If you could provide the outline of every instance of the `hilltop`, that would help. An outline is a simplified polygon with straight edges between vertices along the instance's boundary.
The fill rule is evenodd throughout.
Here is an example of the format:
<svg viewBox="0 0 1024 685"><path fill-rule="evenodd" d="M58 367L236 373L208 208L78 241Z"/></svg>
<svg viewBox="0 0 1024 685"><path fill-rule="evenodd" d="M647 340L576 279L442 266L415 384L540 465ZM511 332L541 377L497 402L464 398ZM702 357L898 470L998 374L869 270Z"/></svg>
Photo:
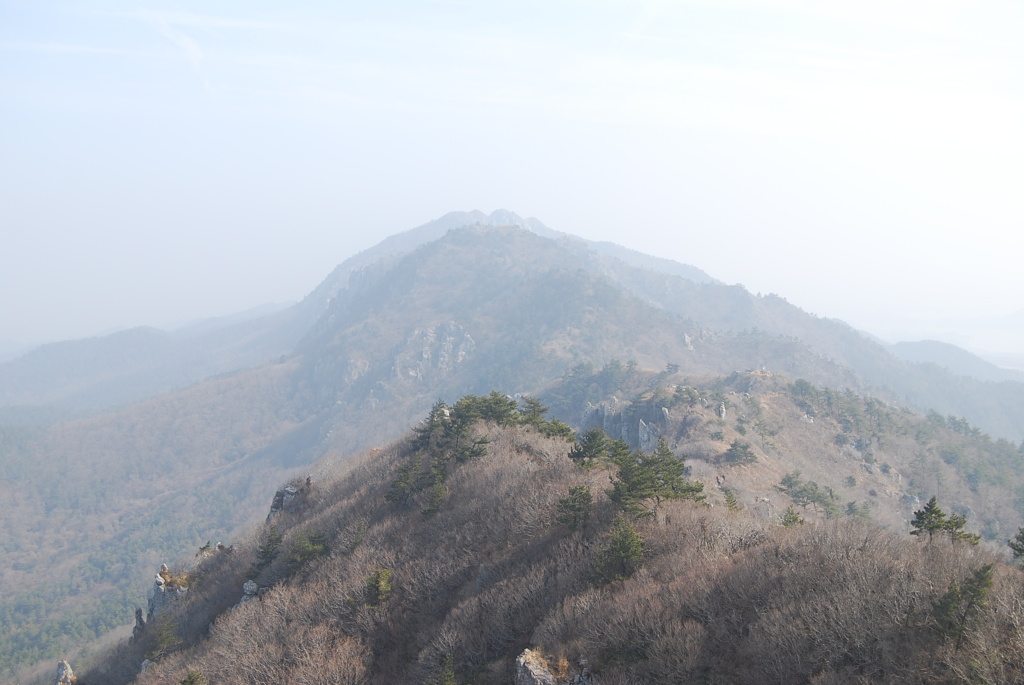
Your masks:
<svg viewBox="0 0 1024 685"><path fill-rule="evenodd" d="M628 430L615 436L648 449L630 412L661 411L659 387L688 386L710 402L697 430L656 424L646 436L665 432L696 469L718 469L714 456L738 441L749 442L766 468L745 494L770 499L782 476L799 469L805 481L829 487L880 523L899 528L919 499L938 494L969 513L976 530L995 543L1020 523L1018 439L1024 428L1024 385L1015 382L983 383L932 367L909 364L841 322L810 316L780 298L721 284L699 270L546 231L539 223L504 215L485 217L456 214L403 234L342 263L303 302L274 314L194 332L221 340L213 357L199 355L176 384L150 386L149 396L115 408L98 401L82 419L58 421L50 413L60 402L7 409L49 418L0 425L0 457L8 525L0 535L6 565L0 572L3 668L51 658L128 620L143 598L153 568L211 540L230 540L262 516L277 486L290 478L326 472L364 450L388 444L421 418L436 401L492 391L538 396L573 430L584 431L603 402L605 418L626 415ZM59 377L46 397L90 396L100 369ZM129 340L166 339L157 331L122 333ZM136 388L130 377L147 366L141 361L136 371L104 380ZM70 345L47 352L67 360L85 349ZM801 380L802 405L786 399ZM893 498L900 507L870 506ZM747 394L759 398L761 410L747 403ZM893 470L905 480L894 490ZM99 350L114 339L89 343ZM847 475L857 482L845 493ZM918 411L917 424L903 421Z"/></svg>
<svg viewBox="0 0 1024 685"><path fill-rule="evenodd" d="M653 455L609 445L587 456L559 422L544 420L542 404L493 394L434 406L426 420L405 438L294 488L295 498L242 543L207 556L187 572L189 593L150 620L136 640L107 655L101 666L81 671L84 682L168 685L184 682L431 683L572 683L677 682L736 683L959 683L964 672L993 683L1024 678L1020 603L1024 574L968 543L886 532L855 514L839 518L798 506L802 516L766 516L757 505L746 505L744 470L772 470L760 449L755 463L715 465L727 474L725 484L700 483L692 474L649 492L635 469L669 448L663 436ZM714 419L701 409L710 397L692 386L673 385L683 399L668 409L668 434Z"/></svg>

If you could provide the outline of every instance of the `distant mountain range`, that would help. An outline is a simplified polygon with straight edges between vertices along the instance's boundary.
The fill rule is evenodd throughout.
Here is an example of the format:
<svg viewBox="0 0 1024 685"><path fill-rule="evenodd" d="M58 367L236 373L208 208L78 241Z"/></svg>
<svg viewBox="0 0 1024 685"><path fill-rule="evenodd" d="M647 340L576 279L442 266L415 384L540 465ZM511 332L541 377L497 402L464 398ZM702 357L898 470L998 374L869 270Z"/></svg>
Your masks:
<svg viewBox="0 0 1024 685"><path fill-rule="evenodd" d="M1005 381L1024 382L1024 371L1000 367L954 345L934 340L924 340L915 342L900 342L889 347L893 354L907 361L918 364L934 364L956 375L972 378L983 381L996 383Z"/></svg>
<svg viewBox="0 0 1024 685"><path fill-rule="evenodd" d="M519 260L519 268L545 278L554 268L579 272L609 285L665 316L682 317L694 332L792 339L837 367L820 377L822 383L839 383L917 407L964 417L993 435L1019 440L1024 436L1024 404L1020 404L1022 374L1001 369L957 347L940 343L900 343L888 349L839 321L810 316L777 296L754 296L739 286L725 286L696 267L642 254L613 244L588 241L549 229L541 223L501 209L488 216L480 212L454 212L422 226L391 237L341 263L302 303L261 316L224 317L170 333L148 328L133 329L103 337L45 345L0 366L0 419L10 422L72 418L118 406L211 377L244 369L291 353L326 324L318 322L338 295L352 298L356 289L383 302L386 296L372 291L378 281L387 282L401 277L409 288L420 287L402 271L413 260L399 260L459 227L517 227L546 240L508 246L508 260ZM760 359L743 358L723 359L724 368L778 361L780 370L792 373L800 366L781 353ZM435 264L443 273L457 264ZM852 374L840 381L839 367ZM311 343L305 342L298 348L308 352ZM429 276L424 268L413 272Z"/></svg>
<svg viewBox="0 0 1024 685"><path fill-rule="evenodd" d="M390 238L342 263L300 303L263 316L217 322L172 333L140 328L100 338L42 346L0 367L0 487L9 524L0 533L6 568L0 568L1 623L15 627L6 649L24 659L51 657L31 628L59 633L55 607L76 606L85 634L102 632L138 602L139 583L155 563L212 539L226 539L264 513L268 500L281 482L389 441L417 423L437 400L496 391L546 396L574 428L580 429L586 401L625 402L632 398L569 392L566 383L608 367L671 375L674 384L703 384L708 394L747 392L729 378L739 373L804 380L833 404L848 393L864 406L911 407L977 440L987 431L1001 454L1013 454L1024 433L1024 384L1008 378L979 380L959 372L969 358L958 356L956 373L932 363L912 363L840 321L815 317L776 296L759 296L719 282L693 267L562 234L508 212L453 214ZM968 471L974 452L959 448L941 466L958 488L989 487L985 470ZM823 433L815 438L819 447L837 436ZM596 384L612 394L629 386Z"/></svg>

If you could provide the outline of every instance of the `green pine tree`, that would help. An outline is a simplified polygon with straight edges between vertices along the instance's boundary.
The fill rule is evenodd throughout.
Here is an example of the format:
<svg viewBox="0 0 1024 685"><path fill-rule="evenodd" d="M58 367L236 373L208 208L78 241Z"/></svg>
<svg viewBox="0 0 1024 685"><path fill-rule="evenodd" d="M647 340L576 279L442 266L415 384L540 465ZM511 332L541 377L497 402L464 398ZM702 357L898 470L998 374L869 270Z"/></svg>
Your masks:
<svg viewBox="0 0 1024 685"><path fill-rule="evenodd" d="M702 483L685 479L685 461L674 456L663 439L659 439L659 445L651 456L639 450L629 458L620 458L618 472L608 493L610 499L624 511L639 516L652 516L663 500L686 499L701 502L705 500Z"/></svg>
<svg viewBox="0 0 1024 685"><path fill-rule="evenodd" d="M538 429L546 422L544 418L548 410L538 399L531 397L524 397L522 400L523 406L519 413L519 422L524 425L528 425Z"/></svg>
<svg viewBox="0 0 1024 685"><path fill-rule="evenodd" d="M757 458L752 449L750 444L739 440L734 440L729 448L725 453L725 459L728 463L741 465L746 464L751 464L757 462Z"/></svg>
<svg viewBox="0 0 1024 685"><path fill-rule="evenodd" d="M586 485L570 486L568 497L559 500L557 504L557 521L573 530L577 530L584 527L588 522L593 506L593 495Z"/></svg>
<svg viewBox="0 0 1024 685"><path fill-rule="evenodd" d="M944 532L949 534L951 542L964 541L974 545L979 544L981 535L964 532L967 521L966 517L956 513L950 514L943 527Z"/></svg>
<svg viewBox="0 0 1024 685"><path fill-rule="evenodd" d="M959 649L972 619L985 606L989 591L993 584L993 564L988 564L972 571L971 576L961 585L954 579L946 592L933 607L932 615L936 622L936 630L944 637L956 639L955 650Z"/></svg>
<svg viewBox="0 0 1024 685"><path fill-rule="evenodd" d="M385 603L391 594L392 588L391 582L392 570L385 568L378 568L366 578L365 584L366 596L366 601L369 606L376 607Z"/></svg>
<svg viewBox="0 0 1024 685"><path fill-rule="evenodd" d="M283 538L276 525L272 524L267 529L264 538L257 551L256 574L271 564L278 554Z"/></svg>
<svg viewBox="0 0 1024 685"><path fill-rule="evenodd" d="M929 542L931 542L935 533L946 531L946 514L937 506L937 497L933 496L923 509L914 512L914 517L911 523L914 529L909 534L919 536L924 534L928 535Z"/></svg>
<svg viewBox="0 0 1024 685"><path fill-rule="evenodd" d="M643 540L634 527L624 517L618 516L615 521L610 532L608 546L599 553L594 571L595 582L604 583L626 579L632 575L640 565L643 555L645 545Z"/></svg>
<svg viewBox="0 0 1024 685"><path fill-rule="evenodd" d="M449 653L445 657L442 667L441 673L437 679L428 679L428 685L459 685L455 675L453 655Z"/></svg>
<svg viewBox="0 0 1024 685"><path fill-rule="evenodd" d="M1018 530L1018 531L1015 537L1007 542L1013 554L1013 559L1018 560L1024 557L1024 526Z"/></svg>
<svg viewBox="0 0 1024 685"><path fill-rule="evenodd" d="M576 444L570 449L568 457L581 466L590 466L598 460L607 458L610 440L601 428L594 428L589 430L577 439Z"/></svg>
<svg viewBox="0 0 1024 685"><path fill-rule="evenodd" d="M798 525L803 525L805 521L791 505L784 513L780 520L781 525L788 528L797 526Z"/></svg>

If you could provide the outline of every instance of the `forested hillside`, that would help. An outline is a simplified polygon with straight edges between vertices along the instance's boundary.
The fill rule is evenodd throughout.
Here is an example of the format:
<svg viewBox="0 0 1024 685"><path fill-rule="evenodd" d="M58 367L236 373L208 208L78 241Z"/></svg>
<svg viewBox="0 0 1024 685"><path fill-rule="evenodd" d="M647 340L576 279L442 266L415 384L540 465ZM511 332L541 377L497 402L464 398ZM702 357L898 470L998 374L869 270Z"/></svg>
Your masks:
<svg viewBox="0 0 1024 685"><path fill-rule="evenodd" d="M188 593L150 620L137 640L114 651L94 668L80 671L81 682L158 684L284 682L325 683L512 683L520 654L531 648L533 667L558 682L757 683L895 683L1014 682L1024 677L1024 574L987 549L963 539L885 531L855 515L830 520L826 510L799 509L768 517L740 501L726 484L700 483L663 438L650 454L604 435L595 451L596 431L576 442L561 423L545 420L542 405L496 394L463 398L449 409L439 402L412 435L349 464L346 473L300 485L291 505L232 549L211 554L187 571ZM721 465L728 483L742 466ZM685 398L693 386L675 386Z"/></svg>
<svg viewBox="0 0 1024 685"><path fill-rule="evenodd" d="M779 298L755 296L678 265L672 270L653 258L507 226L425 226L346 261L301 303L271 317L214 329L223 361L275 350L269 362L186 382L185 387L86 418L64 421L56 403L4 410L23 419L0 427L0 495L5 498L5 527L0 533L0 673L9 674L34 661L48 662L130 620L134 606L143 605L153 568L212 541L233 539L263 513L280 482L318 472L400 436L437 402L493 390L541 397L557 417L579 432L599 425L634 448L653 449L662 434L703 479L725 475L737 498L767 520L778 514L779 484L815 495L805 505L813 516L837 507L900 531L917 505L936 494L994 545L1020 525L1022 495L1015 423L1022 415L1024 384L987 384L904 363L844 324L807 315ZM98 343L94 348L103 359L117 353ZM982 416L954 409L965 403Z"/></svg>

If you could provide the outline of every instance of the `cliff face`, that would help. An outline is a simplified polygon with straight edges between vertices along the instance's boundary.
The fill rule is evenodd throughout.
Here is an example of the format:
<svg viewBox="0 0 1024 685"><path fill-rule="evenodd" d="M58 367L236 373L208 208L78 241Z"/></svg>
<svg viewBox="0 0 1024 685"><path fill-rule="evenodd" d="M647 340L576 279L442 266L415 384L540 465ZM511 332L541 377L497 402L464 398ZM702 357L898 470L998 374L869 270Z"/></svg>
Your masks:
<svg viewBox="0 0 1024 685"><path fill-rule="evenodd" d="M53 682L53 685L73 685L78 682L78 680L73 671L69 663L65 660L61 660L58 664L56 678Z"/></svg>

